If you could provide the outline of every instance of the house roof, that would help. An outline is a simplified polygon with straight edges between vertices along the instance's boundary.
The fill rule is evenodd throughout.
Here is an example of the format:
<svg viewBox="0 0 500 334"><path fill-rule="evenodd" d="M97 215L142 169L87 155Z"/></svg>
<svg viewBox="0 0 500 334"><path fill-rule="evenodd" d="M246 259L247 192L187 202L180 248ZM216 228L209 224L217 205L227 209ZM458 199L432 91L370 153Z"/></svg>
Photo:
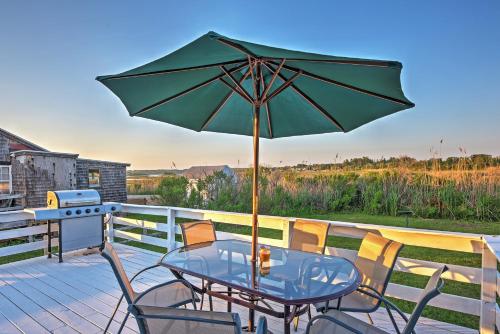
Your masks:
<svg viewBox="0 0 500 334"><path fill-rule="evenodd" d="M201 179L211 175L215 173L216 172L218 172L226 170L231 170L230 166L225 165L221 165L219 166L193 166L183 172L182 175L188 178L189 179Z"/></svg>
<svg viewBox="0 0 500 334"><path fill-rule="evenodd" d="M28 147L33 150L40 151L48 152L48 150L31 142L20 137L12 133L0 128L0 136L3 136L8 138L11 140L15 141Z"/></svg>

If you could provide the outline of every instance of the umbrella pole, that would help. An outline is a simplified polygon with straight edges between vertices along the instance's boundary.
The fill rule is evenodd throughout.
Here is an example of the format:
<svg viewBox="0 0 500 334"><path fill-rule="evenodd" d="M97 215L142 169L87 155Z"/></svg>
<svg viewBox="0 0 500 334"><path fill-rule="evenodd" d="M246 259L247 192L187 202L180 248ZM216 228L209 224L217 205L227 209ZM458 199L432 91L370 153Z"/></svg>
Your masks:
<svg viewBox="0 0 500 334"><path fill-rule="evenodd" d="M252 287L256 289L256 277L258 250L257 251L258 241L258 221L259 199L259 148L260 126L260 78L261 72L260 63L256 64L255 88L256 98L253 104L254 113L253 116L253 171L252 204L252 249L251 254L252 278ZM255 313L253 309L249 307L248 332L254 332L254 323Z"/></svg>
<svg viewBox="0 0 500 334"><path fill-rule="evenodd" d="M260 106L254 104L253 131L253 184L252 191L253 189L252 198L252 246L251 261L255 268L257 263L258 227L258 220L259 198L259 186L258 182L259 176L259 135L260 113ZM253 284L256 282L254 280Z"/></svg>

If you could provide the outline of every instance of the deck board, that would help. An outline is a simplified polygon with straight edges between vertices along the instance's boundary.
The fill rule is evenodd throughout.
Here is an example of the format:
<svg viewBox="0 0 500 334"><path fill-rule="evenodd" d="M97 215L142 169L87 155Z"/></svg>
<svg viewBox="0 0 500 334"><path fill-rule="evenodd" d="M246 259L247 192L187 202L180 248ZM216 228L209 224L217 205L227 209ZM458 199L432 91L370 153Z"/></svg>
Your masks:
<svg viewBox="0 0 500 334"><path fill-rule="evenodd" d="M59 334L72 333L102 333L111 313L115 306L121 293L113 272L106 260L97 254L83 255L81 251L64 255L64 263L57 263L57 258L49 259L41 257L0 266L0 333L55 333ZM130 276L144 267L155 264L161 254L124 245L115 245L125 269ZM447 334L473 334L479 331L422 318L417 327L418 334L442 333ZM133 285L138 292L173 278L172 274L163 268L155 268L141 275ZM394 333L388 318L384 312L380 311L372 315L376 325ZM109 330L115 334L126 311L126 306L123 302ZM278 334L283 332L282 320L267 316L270 330ZM123 332L133 334L139 332L134 318L130 318ZM234 304L233 311L239 314L243 324L247 321L247 310ZM214 299L215 311L226 311L226 302ZM299 324L299 333L303 333L308 320L303 316ZM198 285L200 280L193 279L193 284ZM366 315L358 315L361 319L366 320Z"/></svg>

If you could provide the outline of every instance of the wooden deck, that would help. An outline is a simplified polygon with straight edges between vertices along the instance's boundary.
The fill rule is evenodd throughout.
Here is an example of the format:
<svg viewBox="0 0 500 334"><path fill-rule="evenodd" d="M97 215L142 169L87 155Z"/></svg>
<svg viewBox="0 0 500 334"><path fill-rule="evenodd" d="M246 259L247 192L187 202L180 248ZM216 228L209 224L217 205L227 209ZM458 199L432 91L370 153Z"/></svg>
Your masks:
<svg viewBox="0 0 500 334"><path fill-rule="evenodd" d="M41 257L0 266L0 333L102 333L108 319L121 293L108 263L97 254L84 255L80 252L64 255L65 263L59 264L55 258L50 260ZM160 254L127 246L115 244L127 272L131 275L140 269L155 262ZM459 333L463 334L478 333L478 331L428 319L422 318L417 327L417 333L422 334ZM159 268L145 273L134 285L138 291L172 278L171 274L164 269ZM386 330L391 331L391 325L384 311L380 311L373 316L375 323ZM267 316L272 333L282 333L282 321ZM110 332L115 333L127 307L123 303ZM125 328L124 333L138 333L137 326L134 319L130 319ZM242 322L246 322L246 310L234 305L232 310L240 314ZM215 309L225 311L225 303L216 300ZM306 318L301 319L298 333L303 333L306 323Z"/></svg>

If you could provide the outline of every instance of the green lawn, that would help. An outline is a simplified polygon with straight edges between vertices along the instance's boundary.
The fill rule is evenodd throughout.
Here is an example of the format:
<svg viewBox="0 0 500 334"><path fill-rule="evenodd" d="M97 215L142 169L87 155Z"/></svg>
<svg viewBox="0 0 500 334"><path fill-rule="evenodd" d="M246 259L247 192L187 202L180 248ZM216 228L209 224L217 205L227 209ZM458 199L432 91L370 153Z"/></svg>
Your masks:
<svg viewBox="0 0 500 334"><path fill-rule="evenodd" d="M479 222L410 218L409 227L414 228L483 234L500 234L500 222ZM404 257L426 260L437 262L475 267L481 267L481 255L411 246L405 246L400 255ZM406 227L405 217L398 217L376 216L358 213L338 213L332 214L312 215L303 218L310 218L342 221L390 226ZM424 316L446 322L477 329L479 324L478 317L433 307L427 307L424 312ZM470 284L451 281L447 281L443 292L478 299L480 295L480 285ZM428 277L414 274L394 272L390 282L422 288L426 284ZM329 237L328 245L340 248L358 250L361 241L359 239L339 237ZM216 224L217 230L250 235L250 227L223 224ZM0 258L0 264L41 255L41 250L23 254ZM282 239L282 231L262 228L258 231L262 237ZM166 217L146 215L129 214L129 217L151 221L164 222ZM163 253L166 249L129 240L128 244ZM393 301L405 311L411 313L414 303L393 299ZM166 237L166 233L159 233L158 237ZM141 233L143 229L134 229L136 233ZM177 240L181 241L180 236L176 236ZM177 219L178 224L184 220ZM126 241L117 238L116 241Z"/></svg>

